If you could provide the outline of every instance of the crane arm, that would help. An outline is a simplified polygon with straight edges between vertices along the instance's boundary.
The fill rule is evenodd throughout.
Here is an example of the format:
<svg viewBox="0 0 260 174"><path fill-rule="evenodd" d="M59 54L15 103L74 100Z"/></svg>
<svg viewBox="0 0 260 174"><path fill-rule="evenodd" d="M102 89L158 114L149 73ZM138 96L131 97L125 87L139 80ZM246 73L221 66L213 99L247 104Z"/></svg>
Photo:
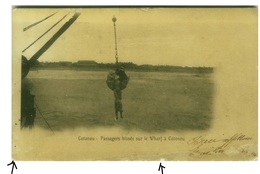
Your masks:
<svg viewBox="0 0 260 174"><path fill-rule="evenodd" d="M34 64L39 57L46 51L47 51L50 46L67 30L72 24L72 22L73 24L78 17L79 17L80 13L75 13L69 21L68 21L53 35L39 50L31 57L29 61L30 65Z"/></svg>

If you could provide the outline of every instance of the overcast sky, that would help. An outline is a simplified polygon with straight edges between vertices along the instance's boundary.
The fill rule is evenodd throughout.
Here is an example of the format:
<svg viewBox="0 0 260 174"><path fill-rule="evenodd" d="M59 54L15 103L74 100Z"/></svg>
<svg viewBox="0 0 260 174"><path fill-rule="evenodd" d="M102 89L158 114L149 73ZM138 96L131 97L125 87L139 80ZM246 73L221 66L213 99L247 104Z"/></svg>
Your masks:
<svg viewBox="0 0 260 174"><path fill-rule="evenodd" d="M39 61L62 61L93 60L97 62L115 62L115 53L114 30L112 19L116 15L117 36L119 61L140 64L191 66L219 66L219 60L234 56L241 52L246 55L255 55L257 50L257 9L244 8L242 9L237 9L221 8L223 9L211 8L207 9L203 8L132 8L128 9L112 8L99 9L95 8L88 9L17 9L13 10L13 48L16 56L21 55L23 50L65 15L69 12L67 17L34 45L22 54L29 59L76 11L82 13L79 17L71 26L39 59ZM31 24L41 20L55 12L57 12L54 16L24 32L22 29Z"/></svg>

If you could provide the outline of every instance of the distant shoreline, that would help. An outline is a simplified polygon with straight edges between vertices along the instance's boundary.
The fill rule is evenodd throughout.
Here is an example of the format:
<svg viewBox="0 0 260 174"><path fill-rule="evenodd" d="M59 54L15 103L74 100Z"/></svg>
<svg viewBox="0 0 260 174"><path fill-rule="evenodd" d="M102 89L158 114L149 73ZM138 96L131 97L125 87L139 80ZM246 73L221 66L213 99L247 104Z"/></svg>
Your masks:
<svg viewBox="0 0 260 174"><path fill-rule="evenodd" d="M181 72L186 73L205 74L212 73L214 72L214 68L210 67L184 67L160 66L155 66L157 67L151 66L153 67L125 67L126 72L127 71L142 72ZM33 71L42 70L64 70L83 71L107 71L115 69L115 67L91 67L85 66L87 67L69 66L34 66L29 70Z"/></svg>

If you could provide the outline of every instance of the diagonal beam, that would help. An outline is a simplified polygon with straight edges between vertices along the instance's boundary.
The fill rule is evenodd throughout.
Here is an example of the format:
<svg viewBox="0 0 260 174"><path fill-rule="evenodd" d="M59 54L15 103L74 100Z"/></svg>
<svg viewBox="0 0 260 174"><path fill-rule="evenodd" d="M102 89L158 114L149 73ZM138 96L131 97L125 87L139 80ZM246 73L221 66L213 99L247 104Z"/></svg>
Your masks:
<svg viewBox="0 0 260 174"><path fill-rule="evenodd" d="M35 61L50 47L64 32L70 27L72 23L74 23L77 18L79 17L80 13L75 13L70 20L65 23L46 43L33 55L29 61L29 62L31 65L34 64Z"/></svg>
<svg viewBox="0 0 260 174"><path fill-rule="evenodd" d="M27 47L21 52L24 52L34 44L46 34L58 24L67 16L67 14L57 22L49 29L39 37Z"/></svg>

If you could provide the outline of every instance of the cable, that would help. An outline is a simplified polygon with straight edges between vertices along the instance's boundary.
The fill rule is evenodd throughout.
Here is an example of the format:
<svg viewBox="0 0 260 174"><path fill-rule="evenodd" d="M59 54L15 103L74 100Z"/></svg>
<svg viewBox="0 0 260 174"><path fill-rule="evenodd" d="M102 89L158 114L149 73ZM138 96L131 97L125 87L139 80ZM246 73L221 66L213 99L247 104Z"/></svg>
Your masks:
<svg viewBox="0 0 260 174"><path fill-rule="evenodd" d="M69 14L67 14L57 22L49 29L39 37L27 47L21 52L24 52L29 48L41 38L46 34L59 23Z"/></svg>
<svg viewBox="0 0 260 174"><path fill-rule="evenodd" d="M68 20L70 21L68 21L53 35L42 47L30 58L29 63L32 64L46 51L47 51L50 46L51 48L51 46L65 31L70 27L72 23L74 23L77 18L79 17L80 13L76 13L72 16L73 17Z"/></svg>
<svg viewBox="0 0 260 174"><path fill-rule="evenodd" d="M39 108L34 100L34 103L41 116L42 116L44 120L48 126L49 128L53 133L54 135L54 132L47 121L44 117L40 110L39 109Z"/></svg>
<svg viewBox="0 0 260 174"><path fill-rule="evenodd" d="M28 26L23 29L23 31L25 31L38 24L46 20L56 14L58 12L56 12L47 17L39 21Z"/></svg>

